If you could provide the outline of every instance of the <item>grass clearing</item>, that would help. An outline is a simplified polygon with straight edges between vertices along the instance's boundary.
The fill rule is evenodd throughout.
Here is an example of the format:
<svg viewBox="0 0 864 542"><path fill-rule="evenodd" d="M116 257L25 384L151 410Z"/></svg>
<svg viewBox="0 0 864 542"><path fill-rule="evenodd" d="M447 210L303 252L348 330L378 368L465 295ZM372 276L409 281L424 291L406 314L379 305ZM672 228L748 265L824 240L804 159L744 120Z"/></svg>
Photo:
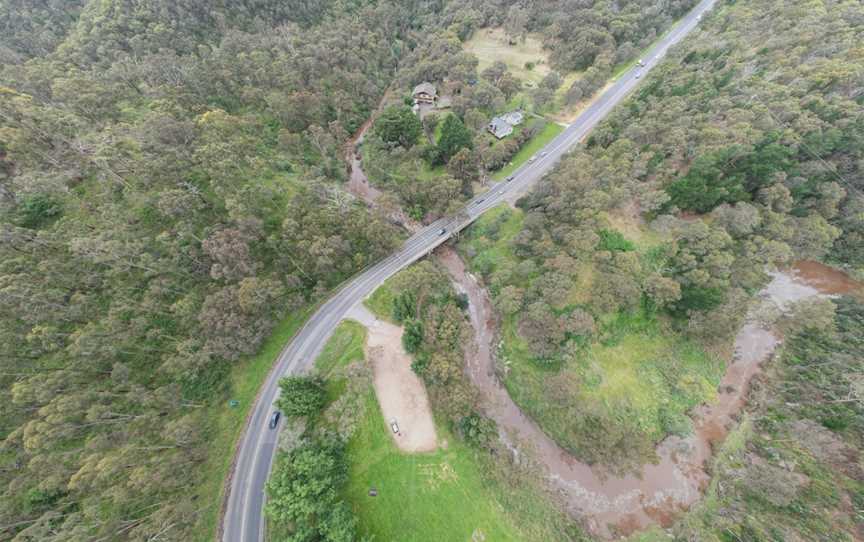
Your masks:
<svg viewBox="0 0 864 542"><path fill-rule="evenodd" d="M367 298L362 302L378 319L392 322L392 310L395 293L391 287L392 283L390 278L381 285Z"/></svg>
<svg viewBox="0 0 864 542"><path fill-rule="evenodd" d="M387 432L387 427L374 394L370 391L367 396L366 412L348 446L349 480L344 496L360 520L360 532L380 540L470 540L474 533L482 533L490 540L521 540L516 528L484 484L478 469L472 458L473 452L447 432L443 427L437 428L440 436L448 441L448 447L429 454L404 454L398 450ZM378 497L367 496L371 486L378 490Z"/></svg>
<svg viewBox="0 0 864 542"><path fill-rule="evenodd" d="M348 444L349 481L341 493L359 519L359 532L376 540L473 540L553 540L562 539L561 533L567 526L566 521L533 483L520 483L509 478L515 471L495 464L492 457L468 447L439 422L436 428L442 446L433 453L409 454L401 452L394 444L371 384L361 398L366 403ZM316 370L324 374L338 373L340 368L362 359L366 328L352 321L342 321L316 362ZM385 282L367 301L367 305L390 317L393 289ZM331 401L335 401L347 386L343 375L332 388L328 382ZM372 486L378 490L378 496L372 498L367 494Z"/></svg>
<svg viewBox="0 0 864 542"><path fill-rule="evenodd" d="M364 346L366 338L366 328L358 322L351 320L343 320L336 328L315 363L315 369L322 377L326 378L336 369L347 366L354 362L364 360Z"/></svg>
<svg viewBox="0 0 864 542"><path fill-rule="evenodd" d="M540 364L532 359L526 343L518 334L516 318L510 318L505 321L501 356L508 368L505 384L515 402L561 445L584 458L592 458L595 451L588 449L596 435L585 434L585 426L573 423L578 411L589 404L594 416L625 428L633 444L646 452L669 433L688 433L691 426L686 414L698 404L712 400L725 368L722 359L708 354L698 345L667 329L662 321L637 314L620 314L602 326L600 338L584 348L570 352L572 357L557 364ZM558 400L550 401L550 390L554 390L552 395L570 404L562 407ZM567 402L567 397L578 398Z"/></svg>
<svg viewBox="0 0 864 542"><path fill-rule="evenodd" d="M212 437L209 441L211 451L203 468L204 478L197 491L203 501L210 501L209 505L202 504L203 511L197 530L199 534L195 540L210 542L215 538L221 505L225 495L224 486L233 460L236 443L243 429L250 409L261 386L281 351L305 322L312 311L314 307L310 307L304 310L294 313L280 321L262 347L258 354L237 364L232 368L229 378L229 399L238 400L239 406L231 409L228 404L222 402L208 407L208 419L213 420L211 427Z"/></svg>
<svg viewBox="0 0 864 542"><path fill-rule="evenodd" d="M477 56L479 62L478 73L482 71L497 61L503 61L514 76L524 81L539 83L551 70L548 63L548 54L543 48L542 43L537 36L529 35L524 41L518 40L516 44L511 45L502 28L484 28L476 31L469 40L464 43L464 49ZM530 70L526 68L526 63L534 63L534 68Z"/></svg>
<svg viewBox="0 0 864 542"><path fill-rule="evenodd" d="M540 132L533 137L516 153L508 164L491 176L497 180L502 180L518 168L524 163L533 155L538 152L564 130L564 127L554 122L549 122Z"/></svg>

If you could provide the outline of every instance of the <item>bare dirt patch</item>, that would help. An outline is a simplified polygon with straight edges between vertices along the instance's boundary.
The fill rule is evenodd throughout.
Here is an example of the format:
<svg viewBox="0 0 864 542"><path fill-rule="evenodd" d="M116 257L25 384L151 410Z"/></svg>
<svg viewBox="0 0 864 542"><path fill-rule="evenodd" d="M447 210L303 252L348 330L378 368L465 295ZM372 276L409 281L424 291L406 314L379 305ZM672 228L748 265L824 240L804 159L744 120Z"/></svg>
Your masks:
<svg viewBox="0 0 864 542"><path fill-rule="evenodd" d="M373 384L383 416L388 426L386 430L390 433L399 449L406 452L425 452L434 451L437 446L436 431L428 398L424 384L411 369L412 359L405 351L402 345L402 328L378 319L361 304L351 310L349 316L367 327L368 335L365 349L367 358L373 366ZM389 426L394 419L399 427L399 433L395 435Z"/></svg>

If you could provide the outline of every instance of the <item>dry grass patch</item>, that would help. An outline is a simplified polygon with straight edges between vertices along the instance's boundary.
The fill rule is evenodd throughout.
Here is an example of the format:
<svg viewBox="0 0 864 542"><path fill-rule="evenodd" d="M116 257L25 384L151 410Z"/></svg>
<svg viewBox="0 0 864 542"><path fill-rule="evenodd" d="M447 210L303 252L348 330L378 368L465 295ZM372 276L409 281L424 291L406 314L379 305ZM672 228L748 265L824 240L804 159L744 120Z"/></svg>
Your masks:
<svg viewBox="0 0 864 542"><path fill-rule="evenodd" d="M464 45L465 50L476 55L479 61L478 71L485 69L497 61L503 61L514 75L521 80L537 83L547 74L551 71L548 61L548 53L543 49L541 41L535 36L529 36L523 41L518 39L512 46L502 28L485 28L477 31ZM534 68L530 70L525 67L529 62L534 64Z"/></svg>

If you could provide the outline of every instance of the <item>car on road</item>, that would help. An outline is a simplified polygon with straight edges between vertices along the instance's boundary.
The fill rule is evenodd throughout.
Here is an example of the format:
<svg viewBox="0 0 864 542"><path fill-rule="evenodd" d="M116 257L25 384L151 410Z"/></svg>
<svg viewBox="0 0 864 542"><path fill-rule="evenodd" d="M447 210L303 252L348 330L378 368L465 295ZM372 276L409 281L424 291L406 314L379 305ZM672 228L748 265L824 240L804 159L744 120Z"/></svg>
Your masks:
<svg viewBox="0 0 864 542"><path fill-rule="evenodd" d="M542 151L540 154L541 157L545 157L548 153L547 151Z"/></svg>
<svg viewBox="0 0 864 542"><path fill-rule="evenodd" d="M481 203L485 200L485 198L481 198L481 199L476 200L475 205L479 205Z"/></svg>
<svg viewBox="0 0 864 542"><path fill-rule="evenodd" d="M395 418L390 420L390 427L394 434L399 434L399 428L396 420Z"/></svg>
<svg viewBox="0 0 864 542"><path fill-rule="evenodd" d="M641 72L639 72L637 71L635 75L635 79L639 79L641 76Z"/></svg>
<svg viewBox="0 0 864 542"><path fill-rule="evenodd" d="M509 183L510 182L515 178L512 176L508 176L505 180L505 182Z"/></svg>
<svg viewBox="0 0 864 542"><path fill-rule="evenodd" d="M536 160L537 156L535 155L534 155L529 158L528 163L532 163Z"/></svg>
<svg viewBox="0 0 864 542"><path fill-rule="evenodd" d="M644 61L641 58L639 61L638 59L637 65L641 67L644 67L645 65Z"/></svg>
<svg viewBox="0 0 864 542"><path fill-rule="evenodd" d="M275 429L278 425L281 416L281 412L279 411L275 411L271 416L268 424L270 429Z"/></svg>
<svg viewBox="0 0 864 542"><path fill-rule="evenodd" d="M440 228L438 232L438 236L443 235L447 232L446 228Z"/></svg>

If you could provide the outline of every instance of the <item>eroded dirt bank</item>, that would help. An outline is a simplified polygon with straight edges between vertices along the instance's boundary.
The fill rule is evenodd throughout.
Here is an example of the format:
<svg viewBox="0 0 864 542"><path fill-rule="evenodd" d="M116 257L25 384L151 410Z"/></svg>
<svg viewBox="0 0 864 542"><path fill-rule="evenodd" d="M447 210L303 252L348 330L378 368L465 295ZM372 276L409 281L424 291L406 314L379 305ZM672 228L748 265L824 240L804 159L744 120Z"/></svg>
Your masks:
<svg viewBox="0 0 864 542"><path fill-rule="evenodd" d="M516 455L529 448L535 460L543 466L572 513L583 519L594 535L605 537L630 533L654 524L669 526L677 514L699 499L709 480L705 465L711 454L711 445L724 439L744 401L749 382L760 369L761 363L770 357L778 343L778 337L749 318L735 338L735 356L720 384L717 400L710 405L704 405L693 411L694 433L686 438L670 436L657 446L658 464L646 464L639 475L614 476L577 460L555 443L514 403L496 375L492 351L496 326L490 300L486 290L467 272L459 256L450 247L442 247L436 254L450 273L458 289L468 296L471 323L476 331L474 343L466 355L466 369L471 380L483 395L486 414L498 424L504 440ZM800 273L794 268L788 272L772 274L772 282L760 293L761 303L773 304L782 309L795 301L822 294L845 293L856 287L855 282L847 284L848 277L831 279L833 270L812 262L803 262L808 273Z"/></svg>

